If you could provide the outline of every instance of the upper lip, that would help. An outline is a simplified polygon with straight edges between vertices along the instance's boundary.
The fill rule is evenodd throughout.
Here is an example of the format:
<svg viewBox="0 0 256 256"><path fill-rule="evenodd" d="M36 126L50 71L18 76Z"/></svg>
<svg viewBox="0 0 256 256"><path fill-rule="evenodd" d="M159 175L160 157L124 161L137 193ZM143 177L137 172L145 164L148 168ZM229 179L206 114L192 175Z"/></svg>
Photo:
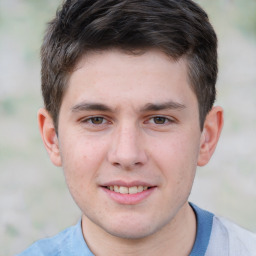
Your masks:
<svg viewBox="0 0 256 256"><path fill-rule="evenodd" d="M114 181L109 181L102 184L100 185L106 187L111 186L115 186L113 185L128 187L140 186L151 187L156 186L152 184L144 181L134 180L135 181L131 181L127 182L129 181L119 180L112 180Z"/></svg>

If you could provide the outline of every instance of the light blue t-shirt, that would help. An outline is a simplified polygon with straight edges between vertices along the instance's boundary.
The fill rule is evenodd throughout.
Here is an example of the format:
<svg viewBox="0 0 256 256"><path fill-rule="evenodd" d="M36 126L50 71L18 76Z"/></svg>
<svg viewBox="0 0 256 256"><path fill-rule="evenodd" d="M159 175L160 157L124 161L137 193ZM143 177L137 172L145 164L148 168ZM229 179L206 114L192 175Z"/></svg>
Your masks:
<svg viewBox="0 0 256 256"><path fill-rule="evenodd" d="M196 239L192 250L189 256L256 256L256 235L222 218L218 218L209 212L201 209L193 204L191 205L196 215L197 221L197 230ZM70 227L53 237L40 240L31 245L27 250L16 256L95 256L89 249L83 237L81 225L81 220L74 226Z"/></svg>

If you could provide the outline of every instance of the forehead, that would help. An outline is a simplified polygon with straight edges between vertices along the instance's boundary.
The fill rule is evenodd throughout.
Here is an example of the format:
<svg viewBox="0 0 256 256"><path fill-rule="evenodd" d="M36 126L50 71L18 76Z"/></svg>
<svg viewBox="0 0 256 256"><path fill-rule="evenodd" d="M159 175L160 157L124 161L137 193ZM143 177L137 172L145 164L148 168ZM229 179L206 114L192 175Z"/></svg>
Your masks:
<svg viewBox="0 0 256 256"><path fill-rule="evenodd" d="M118 66L123 73L128 72L133 72L133 68L140 69L152 69L156 70L156 66L160 66L164 73L164 71L171 68L172 65L178 67L187 73L187 58L179 58L178 60L174 60L173 58L162 51L154 48L131 50L127 50L116 48L111 48L104 50L91 50L87 52L80 58L75 66L74 71L75 72L84 67L92 69L103 69L104 68L107 72L111 72L111 66ZM125 70L121 70L125 65L130 68ZM110 65L105 66L109 63ZM124 65L119 65L122 63Z"/></svg>
<svg viewBox="0 0 256 256"><path fill-rule="evenodd" d="M158 50L149 50L142 52L131 53L122 51L117 49L97 51L91 51L85 54L80 60L71 75L69 80L68 87L63 99L68 98L75 101L78 100L107 101L108 99L112 102L119 99L130 101L133 99L138 102L144 100L143 104L152 103L155 101L170 101L168 100L183 101L190 96L195 97L188 80L187 63L186 59L180 59L175 61L164 53Z"/></svg>

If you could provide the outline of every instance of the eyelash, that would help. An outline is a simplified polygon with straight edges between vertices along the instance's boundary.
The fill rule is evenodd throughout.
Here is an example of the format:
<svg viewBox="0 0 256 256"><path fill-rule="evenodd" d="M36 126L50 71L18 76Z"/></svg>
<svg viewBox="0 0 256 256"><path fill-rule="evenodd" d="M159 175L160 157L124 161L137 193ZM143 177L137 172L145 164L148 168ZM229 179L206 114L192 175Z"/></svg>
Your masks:
<svg viewBox="0 0 256 256"><path fill-rule="evenodd" d="M144 123L152 123L153 125L157 125L157 126L170 124L175 122L174 120L164 116L153 116L149 118L148 118L146 122ZM93 126L97 126L104 125L108 123L108 121L105 117L99 116L94 116L81 120L82 123L86 123L91 125ZM101 123L97 123L98 120ZM159 121L160 121L160 123L156 123ZM95 121L96 121L96 123L94 123Z"/></svg>
<svg viewBox="0 0 256 256"><path fill-rule="evenodd" d="M97 126L99 125L103 125L107 123L108 122L107 119L101 116L94 116L81 120L82 123L87 123L91 125ZM97 119L99 119L103 122L97 123L93 123L93 119L95 121Z"/></svg>
<svg viewBox="0 0 256 256"><path fill-rule="evenodd" d="M166 125L174 122L174 120L164 116L152 116L154 117L150 117L148 120L148 123L152 122L150 121L153 120L153 124L156 125ZM156 122L157 118L159 122L159 120L161 120L164 122L160 123L162 122L158 123Z"/></svg>

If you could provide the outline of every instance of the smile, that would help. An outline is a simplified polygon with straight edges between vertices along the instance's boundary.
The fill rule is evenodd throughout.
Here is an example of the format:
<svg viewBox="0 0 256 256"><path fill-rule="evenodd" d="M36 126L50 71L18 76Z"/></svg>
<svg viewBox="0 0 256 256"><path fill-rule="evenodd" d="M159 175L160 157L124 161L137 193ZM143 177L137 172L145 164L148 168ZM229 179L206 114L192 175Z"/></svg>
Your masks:
<svg viewBox="0 0 256 256"><path fill-rule="evenodd" d="M136 182L137 184L134 184L135 182L131 182L130 184L124 184L124 182L120 181L119 182L115 182L107 184L104 185L106 186L101 186L103 192L104 191L111 200L113 200L117 203L123 205L134 205L138 204L143 201L151 195L156 191L157 191L157 186L153 186L150 184L145 184L138 182Z"/></svg>
<svg viewBox="0 0 256 256"><path fill-rule="evenodd" d="M114 185L110 186L107 186L107 189L118 193L125 194L135 194L140 193L146 190L148 190L149 187L145 186L135 186L129 187Z"/></svg>

